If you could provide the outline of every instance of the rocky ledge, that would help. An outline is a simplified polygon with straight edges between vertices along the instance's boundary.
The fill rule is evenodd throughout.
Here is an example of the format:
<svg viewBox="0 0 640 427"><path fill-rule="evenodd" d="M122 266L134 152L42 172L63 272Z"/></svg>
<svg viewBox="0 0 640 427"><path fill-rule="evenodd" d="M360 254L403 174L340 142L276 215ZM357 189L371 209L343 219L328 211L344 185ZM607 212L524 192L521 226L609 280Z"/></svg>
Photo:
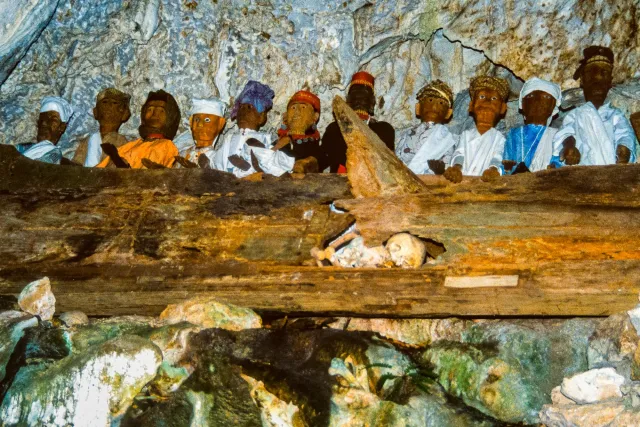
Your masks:
<svg viewBox="0 0 640 427"><path fill-rule="evenodd" d="M158 318L133 316L89 319L80 311L55 315L55 301L47 278L27 285L14 310L0 312L0 417L4 425L91 426L497 426L514 425L581 426L640 426L640 352L639 347L640 307L606 318L499 320L425 319L279 318L263 319L252 310L201 298L168 307Z"/></svg>

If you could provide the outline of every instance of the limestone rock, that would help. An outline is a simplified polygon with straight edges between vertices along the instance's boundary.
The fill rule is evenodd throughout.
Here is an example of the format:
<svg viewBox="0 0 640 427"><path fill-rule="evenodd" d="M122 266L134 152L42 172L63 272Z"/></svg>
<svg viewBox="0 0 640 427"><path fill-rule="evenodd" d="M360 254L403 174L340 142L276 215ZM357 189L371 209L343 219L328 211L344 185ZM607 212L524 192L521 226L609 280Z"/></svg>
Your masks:
<svg viewBox="0 0 640 427"><path fill-rule="evenodd" d="M18 303L21 309L26 312L38 316L43 320L51 320L55 312L55 297L52 292L50 282L47 276L44 278L30 283L24 288L18 297Z"/></svg>
<svg viewBox="0 0 640 427"><path fill-rule="evenodd" d="M18 342L23 336L25 329L37 326L38 322L36 318L30 315L17 311L5 311L0 313L0 382L4 379L6 371L7 364Z"/></svg>
<svg viewBox="0 0 640 427"><path fill-rule="evenodd" d="M626 377L634 378L632 371L634 354L637 350L640 339L631 321L630 316L626 313L620 313L608 317L599 324L594 333L589 339L588 357L589 369L609 367L615 368L618 373Z"/></svg>
<svg viewBox="0 0 640 427"><path fill-rule="evenodd" d="M262 320L256 313L249 309L235 306L236 305L221 303L210 297L196 297L182 303L169 305L160 315L159 319L168 324L173 324L181 322L187 322L205 328L218 328L230 330L238 330L262 327Z"/></svg>
<svg viewBox="0 0 640 427"><path fill-rule="evenodd" d="M435 319L377 319L355 318L339 318L328 324L329 327L342 330L353 331L365 331L376 332L382 336L394 341L412 346L424 347L441 340L460 341L462 336L463 331L472 325L471 321L453 318Z"/></svg>
<svg viewBox="0 0 640 427"><path fill-rule="evenodd" d="M625 381L624 377L620 375L612 368L602 368L588 371L563 380L561 388L562 394L579 404L584 404L597 402L616 397L622 397L621 387Z"/></svg>
<svg viewBox="0 0 640 427"><path fill-rule="evenodd" d="M14 68L25 54L31 45L39 36L49 22L57 7L59 0L30 1L26 0L0 0L0 7L1 12L0 21L0 86L4 82Z"/></svg>
<svg viewBox="0 0 640 427"><path fill-rule="evenodd" d="M251 387L251 396L256 404L261 410L262 427L305 427L306 423L300 418L298 407L288 402L283 401L271 393L264 387L264 383L256 380L246 375L241 376Z"/></svg>
<svg viewBox="0 0 640 427"><path fill-rule="evenodd" d="M437 376L439 384L449 393L462 399L466 404L502 421L514 423L534 423L538 421L538 413L544 404L549 403L552 389L566 376L587 370L586 357L589 336L593 333L596 322L592 320L573 319L568 321L502 321L478 323L463 332L461 342L439 341L425 350L419 360L420 365L431 370Z"/></svg>
<svg viewBox="0 0 640 427"><path fill-rule="evenodd" d="M596 404L586 405L545 405L540 414L540 421L543 425L551 427L599 427L612 426L616 424L612 424L617 417L624 413L625 407L623 403L619 401L612 401L608 402L601 402ZM625 424L617 424L621 426Z"/></svg>
<svg viewBox="0 0 640 427"><path fill-rule="evenodd" d="M60 321L64 323L68 327L73 327L89 323L89 320L86 314L80 311L72 311L63 313L59 317Z"/></svg>
<svg viewBox="0 0 640 427"><path fill-rule="evenodd" d="M84 353L68 357L45 368L24 368L19 372L7 393L0 407L0 417L7 425L44 424L51 426L107 426L126 411L135 396L145 384L153 378L162 359L160 351L150 341L137 337L124 337L107 342Z"/></svg>

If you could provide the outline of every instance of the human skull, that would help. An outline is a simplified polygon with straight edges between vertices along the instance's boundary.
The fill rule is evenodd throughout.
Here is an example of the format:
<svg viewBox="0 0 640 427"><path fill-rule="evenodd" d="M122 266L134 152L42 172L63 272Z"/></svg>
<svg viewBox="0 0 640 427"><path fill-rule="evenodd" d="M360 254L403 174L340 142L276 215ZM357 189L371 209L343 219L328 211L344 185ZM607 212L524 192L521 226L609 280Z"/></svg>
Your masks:
<svg viewBox="0 0 640 427"><path fill-rule="evenodd" d="M426 246L420 239L408 233L398 233L391 237L386 244L386 248L389 253L391 259L396 266L404 268L418 268L423 264L426 254Z"/></svg>

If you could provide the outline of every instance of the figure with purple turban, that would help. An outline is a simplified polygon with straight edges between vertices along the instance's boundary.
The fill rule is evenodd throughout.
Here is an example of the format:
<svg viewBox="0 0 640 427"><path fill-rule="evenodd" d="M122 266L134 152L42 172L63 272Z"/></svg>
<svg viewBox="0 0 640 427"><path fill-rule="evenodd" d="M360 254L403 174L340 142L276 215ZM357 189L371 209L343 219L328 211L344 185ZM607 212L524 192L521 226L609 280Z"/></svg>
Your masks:
<svg viewBox="0 0 640 427"><path fill-rule="evenodd" d="M60 164L62 157L62 151L57 145L60 139L66 130L68 122L73 114L73 109L67 101L59 97L45 97L42 101L39 115L37 123L37 143L19 144L17 148L19 152L30 159L53 164Z"/></svg>
<svg viewBox="0 0 640 427"><path fill-rule="evenodd" d="M526 81L520 93L519 100L519 107L524 118L524 125L511 129L507 135L502 162L504 173L511 174L524 172L545 170L550 163L553 152L553 141L558 129L549 126L554 116L558 114L562 99L561 87L554 83L534 77Z"/></svg>
<svg viewBox="0 0 640 427"><path fill-rule="evenodd" d="M231 113L231 119L235 120L237 127L227 132L215 147L213 151L206 154L210 161L210 166L214 169L232 173L237 177L242 178L257 172L262 172L272 175L279 176L292 171L295 159L281 151L272 150L275 139L274 135L259 130L267 123L267 115L273 104L274 92L270 87L256 81L249 81L234 103Z"/></svg>

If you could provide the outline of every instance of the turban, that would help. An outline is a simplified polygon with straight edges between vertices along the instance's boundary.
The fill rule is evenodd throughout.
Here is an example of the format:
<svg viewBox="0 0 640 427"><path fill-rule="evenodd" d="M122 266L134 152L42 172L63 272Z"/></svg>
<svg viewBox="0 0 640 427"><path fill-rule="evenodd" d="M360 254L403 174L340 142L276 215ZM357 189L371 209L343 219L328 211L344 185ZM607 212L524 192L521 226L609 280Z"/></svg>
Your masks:
<svg viewBox="0 0 640 427"><path fill-rule="evenodd" d="M549 120L549 124L552 117L558 114L562 99L562 94L560 86L552 82L537 78L538 77L533 77L525 82L521 90L519 98L519 108L522 109L523 103L523 98L527 95L535 91L542 91L549 94L555 98L556 102L553 112Z"/></svg>
<svg viewBox="0 0 640 427"><path fill-rule="evenodd" d="M273 104L272 101L275 95L274 91L268 86L256 81L251 80L246 85L241 93L235 101L231 114L231 118L235 120L240 104L247 103L253 105L260 114L272 108Z"/></svg>
<svg viewBox="0 0 640 427"><path fill-rule="evenodd" d="M209 114L214 115L220 117L224 117L227 109L227 104L220 100L216 98L212 98L208 99L192 99L192 106L191 115L198 114Z"/></svg>
<svg viewBox="0 0 640 427"><path fill-rule="evenodd" d="M601 46L589 46L583 50L583 58L580 62L580 64L573 76L574 80L578 80L583 70L586 65L591 63L598 62L606 64L612 67L614 63L614 56L613 52L610 48Z"/></svg>
<svg viewBox="0 0 640 427"><path fill-rule="evenodd" d="M445 83L440 80L436 80L431 82L425 86L418 92L417 97L418 101L428 96L432 96L446 100L449 104L449 108L453 108L453 93L450 87Z"/></svg>
<svg viewBox="0 0 640 427"><path fill-rule="evenodd" d="M300 102L309 104L313 107L316 112L320 112L321 107L321 103L319 98L314 94L306 90L302 90L295 93L290 100L288 104L289 105L296 102Z"/></svg>
<svg viewBox="0 0 640 427"><path fill-rule="evenodd" d="M67 123L73 114L73 109L69 103L65 100L59 97L45 97L41 103L40 113L51 111L55 111L59 113L62 122Z"/></svg>
<svg viewBox="0 0 640 427"><path fill-rule="evenodd" d="M472 79L471 82L469 91L472 99L474 98L476 92L483 89L488 89L497 91L504 102L506 102L508 98L510 90L508 82L504 79L495 77L487 76L480 76Z"/></svg>
<svg viewBox="0 0 640 427"><path fill-rule="evenodd" d="M361 71L354 74L350 83L350 86L357 84L367 86L373 89L375 80L373 76L369 72Z"/></svg>

